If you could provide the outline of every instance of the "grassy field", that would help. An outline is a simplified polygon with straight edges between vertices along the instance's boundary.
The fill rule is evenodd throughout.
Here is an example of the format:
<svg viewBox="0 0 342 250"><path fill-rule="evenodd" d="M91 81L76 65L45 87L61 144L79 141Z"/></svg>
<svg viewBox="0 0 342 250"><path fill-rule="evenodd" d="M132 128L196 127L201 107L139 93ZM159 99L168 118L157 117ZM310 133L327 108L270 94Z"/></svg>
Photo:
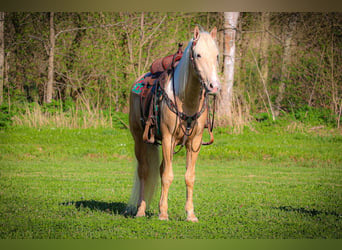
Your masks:
<svg viewBox="0 0 342 250"><path fill-rule="evenodd" d="M169 211L170 221L158 221L158 193L151 206L147 217L137 219L121 215L129 198L133 177L135 162L133 155L133 142L127 129L96 129L12 128L0 131L0 239L135 239L212 239L252 239L261 238L265 239L342 238L342 136L337 134L289 133L281 133L270 129L266 132L255 132L247 131L239 135L230 134L224 129L217 129L215 133L215 143L211 146L203 147L197 164L194 197L195 211L200 221L196 223L186 222L184 172L185 166L184 149L175 158L174 167L175 179L170 189L169 202Z"/></svg>

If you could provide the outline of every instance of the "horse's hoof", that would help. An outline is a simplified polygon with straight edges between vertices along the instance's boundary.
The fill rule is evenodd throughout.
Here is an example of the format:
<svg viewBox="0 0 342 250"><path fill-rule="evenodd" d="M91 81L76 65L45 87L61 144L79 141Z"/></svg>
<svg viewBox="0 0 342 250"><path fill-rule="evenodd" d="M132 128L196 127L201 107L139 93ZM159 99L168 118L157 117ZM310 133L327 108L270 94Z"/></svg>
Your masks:
<svg viewBox="0 0 342 250"><path fill-rule="evenodd" d="M168 215L159 215L159 220L166 221L168 221Z"/></svg>
<svg viewBox="0 0 342 250"><path fill-rule="evenodd" d="M198 218L194 216L190 217L188 217L186 221L197 222L198 222Z"/></svg>

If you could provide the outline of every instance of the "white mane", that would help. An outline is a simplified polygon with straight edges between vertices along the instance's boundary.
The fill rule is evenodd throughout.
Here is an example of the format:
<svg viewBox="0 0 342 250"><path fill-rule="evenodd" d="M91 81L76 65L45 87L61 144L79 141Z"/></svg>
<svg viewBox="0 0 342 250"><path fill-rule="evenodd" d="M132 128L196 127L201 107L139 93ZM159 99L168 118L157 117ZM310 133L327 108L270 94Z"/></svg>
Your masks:
<svg viewBox="0 0 342 250"><path fill-rule="evenodd" d="M191 39L188 44L184 51L183 55L180 61L175 70L174 76L173 77L175 81L174 83L175 87L175 94L181 98L184 97L185 89L189 79L189 71L191 67L190 55L190 51L193 43L193 39ZM206 54L208 49L215 47L217 50L217 46L215 42L211 37L209 33L205 32L201 32L200 37L196 44L194 54L195 58L197 50L202 49L201 54ZM172 77L167 88L167 92L169 96L173 98L173 90Z"/></svg>
<svg viewBox="0 0 342 250"><path fill-rule="evenodd" d="M185 90L186 84L188 80L189 71L190 67L190 51L193 43L193 39L191 39L187 46L179 63L175 70L174 78L175 80L175 91L177 96L179 96L183 94Z"/></svg>

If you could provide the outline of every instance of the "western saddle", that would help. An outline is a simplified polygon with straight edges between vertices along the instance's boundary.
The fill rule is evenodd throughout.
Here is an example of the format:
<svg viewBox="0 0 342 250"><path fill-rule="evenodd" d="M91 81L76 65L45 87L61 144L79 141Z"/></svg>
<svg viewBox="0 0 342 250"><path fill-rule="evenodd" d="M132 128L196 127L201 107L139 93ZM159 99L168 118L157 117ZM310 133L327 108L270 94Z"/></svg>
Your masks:
<svg viewBox="0 0 342 250"><path fill-rule="evenodd" d="M177 66L183 54L182 45L184 44L180 43L178 45L178 50L175 54L160 58L156 60L151 64L150 71L138 79L134 86L139 83L141 84L141 88L139 92L140 100L140 104L141 120L143 128L144 128L143 139L144 142L152 144L160 144L161 137L159 125L160 120L159 111L159 103L162 98L162 92L161 87L163 90L166 83L173 73L174 68Z"/></svg>

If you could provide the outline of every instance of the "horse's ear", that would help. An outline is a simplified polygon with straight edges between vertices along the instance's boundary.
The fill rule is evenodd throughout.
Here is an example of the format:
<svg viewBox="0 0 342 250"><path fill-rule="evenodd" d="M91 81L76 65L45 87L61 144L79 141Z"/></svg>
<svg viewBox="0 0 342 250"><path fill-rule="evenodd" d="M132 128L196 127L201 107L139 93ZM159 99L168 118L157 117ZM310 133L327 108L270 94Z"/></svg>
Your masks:
<svg viewBox="0 0 342 250"><path fill-rule="evenodd" d="M217 28L215 26L210 33L210 34L213 39L216 39L217 32Z"/></svg>
<svg viewBox="0 0 342 250"><path fill-rule="evenodd" d="M200 32L198 27L196 24L194 31L194 39L196 42L199 38L199 36Z"/></svg>

